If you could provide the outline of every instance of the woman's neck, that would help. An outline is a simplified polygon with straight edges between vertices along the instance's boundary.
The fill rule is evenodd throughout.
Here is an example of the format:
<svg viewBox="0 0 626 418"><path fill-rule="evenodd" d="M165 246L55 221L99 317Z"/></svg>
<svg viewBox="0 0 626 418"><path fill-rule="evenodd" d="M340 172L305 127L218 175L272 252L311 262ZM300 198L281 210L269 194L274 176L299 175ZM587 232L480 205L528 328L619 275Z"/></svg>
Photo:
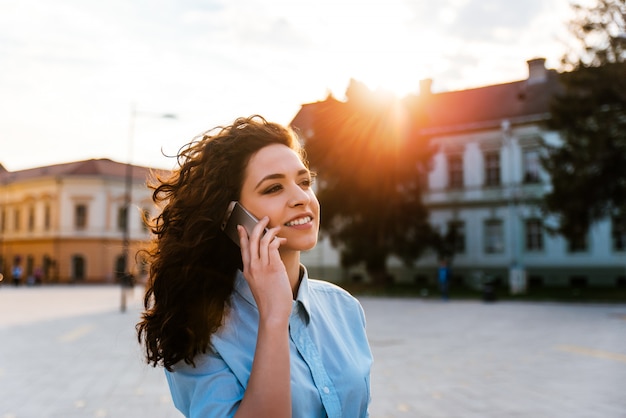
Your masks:
<svg viewBox="0 0 626 418"><path fill-rule="evenodd" d="M291 252L281 253L281 258L285 266L295 300L297 294L300 282L300 251L289 251Z"/></svg>

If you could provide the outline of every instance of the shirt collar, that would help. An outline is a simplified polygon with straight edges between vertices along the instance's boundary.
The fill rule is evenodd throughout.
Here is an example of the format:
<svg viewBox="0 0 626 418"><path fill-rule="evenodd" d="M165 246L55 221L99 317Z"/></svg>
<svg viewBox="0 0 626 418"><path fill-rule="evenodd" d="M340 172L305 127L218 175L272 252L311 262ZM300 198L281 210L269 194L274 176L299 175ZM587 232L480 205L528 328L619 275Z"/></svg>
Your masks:
<svg viewBox="0 0 626 418"><path fill-rule="evenodd" d="M302 306L307 324L310 319L310 301L308 279L308 273L306 267L302 265L300 265L302 276L298 291L294 305L294 312L298 311L295 306L299 305ZM256 308L257 305L247 282L244 277L242 271L237 271L237 277L236 275L234 290L242 296L244 300Z"/></svg>
<svg viewBox="0 0 626 418"><path fill-rule="evenodd" d="M300 265L302 272L302 278L299 286L298 291L295 302L300 304L303 308L304 315L307 325L309 321L311 313L310 306L309 286L308 273L306 267L302 265Z"/></svg>

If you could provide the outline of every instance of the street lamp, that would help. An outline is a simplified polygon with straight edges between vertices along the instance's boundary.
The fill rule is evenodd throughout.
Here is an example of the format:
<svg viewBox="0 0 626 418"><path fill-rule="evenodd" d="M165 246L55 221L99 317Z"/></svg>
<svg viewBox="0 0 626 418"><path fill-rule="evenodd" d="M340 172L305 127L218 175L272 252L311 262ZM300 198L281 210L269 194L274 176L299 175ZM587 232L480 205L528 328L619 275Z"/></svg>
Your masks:
<svg viewBox="0 0 626 418"><path fill-rule="evenodd" d="M129 268L130 230L130 211L132 196L133 170L132 160L135 125L135 121L138 116L142 116L167 119L177 119L177 115L169 113L161 113L138 111L135 104L131 103L128 137L128 159L125 172L125 185L123 219L122 227L123 233L123 250L122 254L123 270L120 277L121 293L121 304L120 308L121 312L126 312L126 294L127 289L133 285L132 274Z"/></svg>

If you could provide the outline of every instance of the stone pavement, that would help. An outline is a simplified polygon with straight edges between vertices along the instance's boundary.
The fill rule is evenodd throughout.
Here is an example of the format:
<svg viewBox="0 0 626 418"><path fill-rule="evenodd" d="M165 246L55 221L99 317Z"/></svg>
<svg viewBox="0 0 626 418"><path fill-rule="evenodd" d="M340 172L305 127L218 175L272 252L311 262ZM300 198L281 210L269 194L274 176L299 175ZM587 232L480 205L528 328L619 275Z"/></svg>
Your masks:
<svg viewBox="0 0 626 418"><path fill-rule="evenodd" d="M365 298L361 299L368 319L368 332L375 359L372 375L371 418L438 417L473 417L626 418L626 305L531 303L500 302L489 304L476 301ZM112 286L54 286L30 288L16 288L0 285L0 418L71 418L75 417L172 418L181 416L173 407L162 370L144 365L133 328L139 316L141 294L138 288L129 296L127 312L120 313L120 288Z"/></svg>

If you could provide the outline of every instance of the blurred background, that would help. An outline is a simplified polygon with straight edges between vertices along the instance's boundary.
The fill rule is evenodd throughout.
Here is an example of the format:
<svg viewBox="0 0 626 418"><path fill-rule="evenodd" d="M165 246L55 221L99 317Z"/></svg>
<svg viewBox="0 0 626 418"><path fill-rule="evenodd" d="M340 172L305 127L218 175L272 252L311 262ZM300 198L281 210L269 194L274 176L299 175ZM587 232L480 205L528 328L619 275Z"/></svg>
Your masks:
<svg viewBox="0 0 626 418"><path fill-rule="evenodd" d="M305 260L313 275L354 286L368 285L421 294L439 292L440 278L458 291L490 298L496 294L623 299L626 289L626 144L624 124L625 1L607 0L572 3L563 0L515 2L442 1L432 5L414 1L352 2L161 1L157 4L139 1L106 3L63 1L52 4L31 0L0 2L0 61L0 270L7 283L118 283L145 280L147 265L133 254L150 238L141 216L156 216L145 182L150 170L172 170L178 148L206 129L255 113L294 128L307 148L312 167L320 174L317 190L323 209L321 243Z"/></svg>
<svg viewBox="0 0 626 418"><path fill-rule="evenodd" d="M302 256L311 276L337 282L359 297L365 309L374 356L372 417L420 416L625 417L622 389L625 383L626 221L626 0L444 0L433 2L406 0L353 1L163 0L156 1L0 0L0 393L0 418L35 417L176 416L162 373L145 365L133 334L149 265L135 252L151 238L143 219L158 214L145 183L150 173L174 169L177 150L205 130L255 113L293 128L307 149L323 211L319 246Z"/></svg>
<svg viewBox="0 0 626 418"><path fill-rule="evenodd" d="M565 24L573 13L567 0L529 1L522 5L512 1L489 1L449 0L433 3L401 0L379 1L313 1L249 0L171 1L113 0L105 5L95 1L64 0L51 4L42 0L0 1L1 74L0 121L0 161L9 171L99 157L125 162L127 158L127 133L132 102L141 111L177 114L176 123L141 116L136 122L133 160L140 165L170 169L174 163L161 155L161 148L170 155L195 135L218 124L228 123L238 116L256 114L288 125L302 104L324 99L329 92L342 99L351 78L364 82L369 88L388 90L400 97L419 92L419 80L432 77L434 91L456 90L524 79L527 75L525 60L545 56L549 68L558 66L569 35Z"/></svg>

